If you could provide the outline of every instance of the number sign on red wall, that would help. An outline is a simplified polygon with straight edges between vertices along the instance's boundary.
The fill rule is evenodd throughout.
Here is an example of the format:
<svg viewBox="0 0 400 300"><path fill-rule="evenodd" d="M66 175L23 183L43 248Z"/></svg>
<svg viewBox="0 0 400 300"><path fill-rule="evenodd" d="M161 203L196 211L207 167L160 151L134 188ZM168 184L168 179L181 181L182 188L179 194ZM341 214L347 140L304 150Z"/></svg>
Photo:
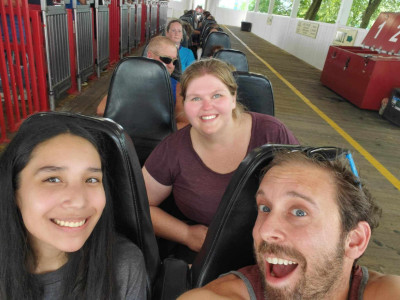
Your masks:
<svg viewBox="0 0 400 300"><path fill-rule="evenodd" d="M400 55L400 13L381 13L373 25L363 42L365 46L373 48L375 50L384 52L392 55L396 54Z"/></svg>

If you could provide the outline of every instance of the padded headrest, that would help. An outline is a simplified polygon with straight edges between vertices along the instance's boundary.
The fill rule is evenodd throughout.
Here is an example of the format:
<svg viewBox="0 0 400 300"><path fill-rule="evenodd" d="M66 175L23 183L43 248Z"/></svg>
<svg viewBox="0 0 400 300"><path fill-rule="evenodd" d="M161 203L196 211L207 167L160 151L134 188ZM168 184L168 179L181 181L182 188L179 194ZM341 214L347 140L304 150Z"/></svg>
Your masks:
<svg viewBox="0 0 400 300"><path fill-rule="evenodd" d="M176 123L174 117L174 105L170 80L170 76L165 67L161 62L155 60L142 57L127 57L121 61L115 69L111 80L107 103L104 116L113 120L121 125L133 140L141 165L143 165L145 160L157 144L167 136L176 130Z"/></svg>
<svg viewBox="0 0 400 300"><path fill-rule="evenodd" d="M276 152L281 150L292 151L318 152L323 153L324 157L330 159L348 153L348 150L331 147L321 147L319 148L288 145L265 145L255 149L250 153L246 157L235 172L224 194L215 216L209 227L205 241L192 266L192 288L200 287L215 279L220 275L230 271L239 269L245 266L255 264L255 260L253 254L253 245L252 230L257 217L257 210L255 196L259 186L260 174L261 170L270 163Z"/></svg>
<svg viewBox="0 0 400 300"><path fill-rule="evenodd" d="M236 69L238 71L248 72L249 71L249 67L246 55L242 52L238 50L232 49L222 49L214 53L214 58L220 59L233 65Z"/></svg>
<svg viewBox="0 0 400 300"><path fill-rule="evenodd" d="M202 57L208 57L212 55L211 51L212 51L213 46L222 46L222 48L226 48L227 49L231 48L231 45L229 35L223 32L211 32L207 37L204 43L202 55Z"/></svg>
<svg viewBox="0 0 400 300"><path fill-rule="evenodd" d="M235 78L238 85L238 89L237 96L238 101L245 105L248 109L250 111L261 113L269 115L274 116L274 100L271 82L263 75L249 72L243 72L237 71L232 73Z"/></svg>
<svg viewBox="0 0 400 300"><path fill-rule="evenodd" d="M120 125L111 120L95 117L86 116L63 112L47 112L35 114L28 118L25 122L33 123L42 122L50 125L52 119L64 119L75 123L92 132L100 133L104 140L104 155L107 166L107 171L110 175L110 188L111 198L113 202L114 215L116 230L133 242L142 250L144 256L147 272L148 292L150 292L156 278L160 263L157 244L150 217L149 206L141 169L132 141Z"/></svg>

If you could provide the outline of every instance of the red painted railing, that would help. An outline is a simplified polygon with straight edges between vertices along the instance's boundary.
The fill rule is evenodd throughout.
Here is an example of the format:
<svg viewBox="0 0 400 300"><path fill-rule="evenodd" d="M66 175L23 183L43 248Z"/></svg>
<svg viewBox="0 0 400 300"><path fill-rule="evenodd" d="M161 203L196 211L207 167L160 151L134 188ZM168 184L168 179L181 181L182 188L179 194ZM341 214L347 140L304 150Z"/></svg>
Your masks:
<svg viewBox="0 0 400 300"><path fill-rule="evenodd" d="M24 119L36 112L49 110L49 98L48 93L46 56L42 16L40 5L29 5L28 0L14 1L10 0L7 2L16 4L6 6L4 0L0 0L0 76L1 82L0 105L0 143L8 141L8 134L17 130ZM110 65L119 61L120 17L119 0L111 0L109 7ZM68 14L69 40L71 64L72 87L67 91L71 93L77 93L76 74L76 60L75 41L72 28L72 14L70 10ZM147 4L142 4L141 33L140 46L146 41ZM159 12L160 8L158 4L157 21L157 33L159 30Z"/></svg>
<svg viewBox="0 0 400 300"><path fill-rule="evenodd" d="M34 7L30 8L26 0L21 2L16 1L15 6L5 6L2 0L0 3L0 20L2 31L0 42L0 74L2 90L0 112L0 142L7 141L6 131L13 132L17 130L23 119L34 112L47 109L47 93L39 95L39 91L46 91L46 80L38 80L41 75L45 78L45 73L41 74L39 70L42 62L41 58L44 58L44 48L40 46L40 41L43 41L42 27L40 23L36 22Z"/></svg>

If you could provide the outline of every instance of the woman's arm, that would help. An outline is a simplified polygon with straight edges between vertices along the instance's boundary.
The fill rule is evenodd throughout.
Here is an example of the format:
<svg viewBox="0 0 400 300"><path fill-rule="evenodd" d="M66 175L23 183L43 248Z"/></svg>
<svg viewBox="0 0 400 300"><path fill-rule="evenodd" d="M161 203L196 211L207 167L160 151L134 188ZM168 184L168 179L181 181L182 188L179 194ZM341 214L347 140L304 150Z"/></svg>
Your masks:
<svg viewBox="0 0 400 300"><path fill-rule="evenodd" d="M172 186L166 186L161 184L152 177L148 172L145 167L142 168L143 174L150 206L150 212L155 234L160 237L180 243L185 245L194 251L199 251L204 241L208 228L203 225L196 225L190 226L178 219L167 213L158 207L168 196L172 190Z"/></svg>

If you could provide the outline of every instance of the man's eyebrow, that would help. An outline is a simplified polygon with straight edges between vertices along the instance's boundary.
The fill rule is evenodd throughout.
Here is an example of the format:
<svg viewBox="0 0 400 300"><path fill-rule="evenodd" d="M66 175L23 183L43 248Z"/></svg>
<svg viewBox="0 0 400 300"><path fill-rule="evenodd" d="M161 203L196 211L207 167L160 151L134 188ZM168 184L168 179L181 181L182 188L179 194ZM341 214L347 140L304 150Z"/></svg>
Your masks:
<svg viewBox="0 0 400 300"><path fill-rule="evenodd" d="M286 194L289 196L293 197L300 198L310 203L311 205L316 206L317 206L316 202L311 198L305 195L295 191L290 191ZM257 196L265 197L265 194L263 190L258 190L255 195L255 198L259 197Z"/></svg>
<svg viewBox="0 0 400 300"><path fill-rule="evenodd" d="M256 195L255 193L255 198L257 198L259 196L265 196L265 194L263 190L257 190Z"/></svg>
<svg viewBox="0 0 400 300"><path fill-rule="evenodd" d="M314 206L317 206L316 202L311 198L305 195L295 191L290 191L286 194L289 196L293 197L300 198L308 202Z"/></svg>

